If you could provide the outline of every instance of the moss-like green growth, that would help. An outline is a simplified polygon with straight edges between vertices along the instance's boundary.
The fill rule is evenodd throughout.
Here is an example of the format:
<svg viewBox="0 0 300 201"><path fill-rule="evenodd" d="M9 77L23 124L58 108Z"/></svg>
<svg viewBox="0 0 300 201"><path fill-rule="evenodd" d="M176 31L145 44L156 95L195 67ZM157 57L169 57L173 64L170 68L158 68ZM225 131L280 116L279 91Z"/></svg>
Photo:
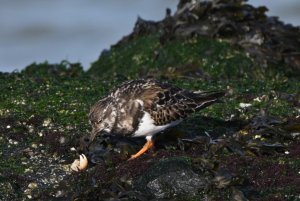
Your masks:
<svg viewBox="0 0 300 201"><path fill-rule="evenodd" d="M147 35L139 38L121 47L115 47L101 56L98 61L94 62L91 68L88 72L89 75L100 78L108 77L112 78L120 76L130 79L140 77L153 76L157 78L168 78L171 83L184 88L196 90L231 90L232 94L229 101L225 101L225 105L212 107L205 110L209 112L215 117L220 117L220 113L227 114L237 113L240 109L239 103L248 103L252 106L243 112L243 118L249 119L262 110L266 110L269 114L277 116L291 116L297 113L287 98L278 98L284 94L296 94L300 84L298 79L292 78L287 78L285 73L281 70L282 66L265 68L256 63L242 51L232 47L225 41L218 41L202 37L195 37L191 39L171 41L163 45L160 44L158 35ZM259 100L264 95L268 96L267 100Z"/></svg>
<svg viewBox="0 0 300 201"><path fill-rule="evenodd" d="M188 134L206 136L207 133L214 138L235 134L256 117L263 114L281 118L293 119L299 116L299 96L300 80L282 71L284 67L280 65L267 68L263 68L239 49L232 47L225 41L218 41L201 37L171 41L164 44L160 44L158 35L147 35L138 38L102 54L98 61L93 63L91 69L85 72L79 64L71 64L65 61L55 65L46 63L30 65L21 72L7 73L0 73L0 148L5 151L0 152L5 161L0 162L0 173L5 172L9 175L22 175L26 167L19 158L23 154L30 158L23 150L28 147L35 149L41 144L45 155L51 157L51 153L60 151L60 156L68 158L73 157L69 150L74 146L72 139L87 134L90 127L88 123L88 114L90 106L106 94L111 89L123 81L129 79L151 77L168 82L182 88L193 90L224 90L228 94L222 99L223 103L213 105L192 116L178 126L182 130L186 130ZM223 195L229 199L230 191L227 189L216 189L216 196ZM293 188L276 189L283 194L293 194ZM299 169L299 160L294 160L291 166L292 170ZM123 165L111 167L110 176ZM230 152L221 150L218 160ZM275 192L271 190L261 191L262 196ZM202 198L202 192L190 200L198 200ZM19 153L11 157L13 151ZM240 164L244 167L250 164ZM280 160L275 157L275 161ZM135 167L141 165L137 163ZM37 166L42 164L32 164ZM170 152L174 151L175 147Z"/></svg>
<svg viewBox="0 0 300 201"><path fill-rule="evenodd" d="M224 78L229 79L241 76L247 77L254 74L256 70L260 70L260 68L256 68L250 58L249 58L242 52L240 50L231 48L228 42L218 41L202 37L197 37L186 40L172 41L162 45L159 42L159 35L150 35L148 36L143 36L124 46L116 48L112 48L109 52L102 54L98 61L94 62L89 72L91 75L103 77L118 74L126 76L129 78L136 78L142 74L145 75L150 72L159 72L163 73L168 67L175 67L184 70L186 65L190 65L190 68L195 68L202 71L213 79Z"/></svg>
<svg viewBox="0 0 300 201"><path fill-rule="evenodd" d="M23 72L0 76L0 80L1 84L0 89L3 93L0 94L1 101L0 104L0 110L1 116L15 116L21 121L27 121L35 116L39 117L62 126L66 126L87 125L87 115L89 108L99 97L103 96L105 91L109 88L109 83L100 82L94 81L83 75L82 69L78 73L77 69L67 69L63 63L58 65L59 67L56 73L56 67L55 67L46 63L38 65L34 64L25 69ZM30 73L35 72L36 69L36 73Z"/></svg>

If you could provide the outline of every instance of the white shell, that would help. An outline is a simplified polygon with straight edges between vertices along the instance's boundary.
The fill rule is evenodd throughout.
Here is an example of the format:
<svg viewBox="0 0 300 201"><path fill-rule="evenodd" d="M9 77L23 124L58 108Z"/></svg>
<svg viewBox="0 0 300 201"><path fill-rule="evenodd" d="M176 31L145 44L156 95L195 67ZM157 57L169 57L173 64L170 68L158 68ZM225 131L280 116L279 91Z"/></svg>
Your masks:
<svg viewBox="0 0 300 201"><path fill-rule="evenodd" d="M72 170L77 172L82 171L86 169L88 165L88 161L85 155L83 154L80 155L80 160L77 159L75 160L74 161L71 165L71 168Z"/></svg>

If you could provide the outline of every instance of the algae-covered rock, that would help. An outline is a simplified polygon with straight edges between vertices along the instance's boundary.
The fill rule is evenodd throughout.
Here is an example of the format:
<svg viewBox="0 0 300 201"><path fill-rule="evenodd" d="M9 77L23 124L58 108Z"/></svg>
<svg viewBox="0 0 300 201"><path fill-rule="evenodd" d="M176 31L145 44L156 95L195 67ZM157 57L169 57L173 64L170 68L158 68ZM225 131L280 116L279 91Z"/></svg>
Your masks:
<svg viewBox="0 0 300 201"><path fill-rule="evenodd" d="M149 190L150 190L151 194L155 196L157 198L179 198L186 195L193 196L194 196L199 193L200 189L202 191L205 186L205 178L202 178L192 171L184 169L180 171L173 171L162 175L151 181L146 185Z"/></svg>
<svg viewBox="0 0 300 201"><path fill-rule="evenodd" d="M178 157L162 160L151 167L143 175L139 177L135 183L136 188L145 194L147 194L151 197L160 198L164 198L168 199L175 198L180 199L180 197L184 197L188 196L191 197L195 195L204 190L207 185L208 181L207 180L208 178L203 175L196 174L192 169L191 160L188 158Z"/></svg>
<svg viewBox="0 0 300 201"><path fill-rule="evenodd" d="M1 192L0 196L0 200L17 200L15 199L20 198L18 194L19 194L18 189L17 191L16 186L12 185L10 182L6 181L0 181L0 192Z"/></svg>
<svg viewBox="0 0 300 201"><path fill-rule="evenodd" d="M299 69L299 28L293 27L265 15L266 8L254 8L241 0L219 1L188 1L182 0L173 16L168 9L165 19L159 22L146 21L139 18L132 33L123 39L109 50L102 53L86 73L79 64L72 64L66 61L56 64L43 63L30 65L21 72L0 73L0 200L23 200L31 198L39 200L147 200L151 198L169 200L298 200L300 192L299 174L300 136L300 82L297 73ZM90 130L87 116L91 105L107 94L109 90L125 80L150 77L168 82L181 88L204 91L209 90L226 90L227 94L221 103L205 109L185 120L174 129L161 134L155 143L155 148L135 160L127 161L127 158L144 144L144 139L117 139L100 137L92 144L87 140ZM89 167L85 172L75 173L70 171L70 165L82 152L89 157Z"/></svg>

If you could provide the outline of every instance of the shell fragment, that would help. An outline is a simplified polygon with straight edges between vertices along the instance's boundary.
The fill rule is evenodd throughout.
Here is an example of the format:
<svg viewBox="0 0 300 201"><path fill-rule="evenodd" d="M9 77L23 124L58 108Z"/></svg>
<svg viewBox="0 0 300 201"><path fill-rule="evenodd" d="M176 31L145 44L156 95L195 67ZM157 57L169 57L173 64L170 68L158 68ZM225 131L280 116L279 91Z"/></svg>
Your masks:
<svg viewBox="0 0 300 201"><path fill-rule="evenodd" d="M83 154L81 154L80 157L79 161L77 158L71 165L71 168L72 170L77 172L82 171L83 171L87 168L88 164L88 161L85 155Z"/></svg>

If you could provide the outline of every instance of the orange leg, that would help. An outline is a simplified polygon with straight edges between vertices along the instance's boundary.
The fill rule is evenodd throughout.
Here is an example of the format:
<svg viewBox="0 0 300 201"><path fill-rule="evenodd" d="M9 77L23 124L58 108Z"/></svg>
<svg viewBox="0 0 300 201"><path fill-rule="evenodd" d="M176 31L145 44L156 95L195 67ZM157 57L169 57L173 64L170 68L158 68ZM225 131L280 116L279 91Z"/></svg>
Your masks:
<svg viewBox="0 0 300 201"><path fill-rule="evenodd" d="M144 153L149 149L152 147L153 147L154 144L153 139L152 141L151 139L147 141L141 150L139 150L136 154L132 155L130 159L129 160L135 159L136 158L140 156Z"/></svg>

